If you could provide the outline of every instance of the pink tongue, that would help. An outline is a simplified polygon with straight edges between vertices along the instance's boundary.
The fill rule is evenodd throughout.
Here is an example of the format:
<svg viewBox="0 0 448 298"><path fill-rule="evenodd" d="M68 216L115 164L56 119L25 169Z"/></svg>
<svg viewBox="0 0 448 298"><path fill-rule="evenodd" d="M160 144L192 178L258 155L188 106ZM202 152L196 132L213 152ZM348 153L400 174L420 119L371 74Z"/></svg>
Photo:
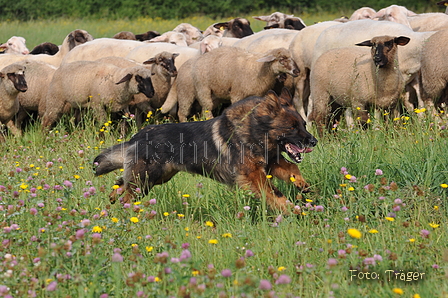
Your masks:
<svg viewBox="0 0 448 298"><path fill-rule="evenodd" d="M290 144L292 150L296 151L300 153L308 153L314 150L311 148L300 148L297 146L293 144Z"/></svg>

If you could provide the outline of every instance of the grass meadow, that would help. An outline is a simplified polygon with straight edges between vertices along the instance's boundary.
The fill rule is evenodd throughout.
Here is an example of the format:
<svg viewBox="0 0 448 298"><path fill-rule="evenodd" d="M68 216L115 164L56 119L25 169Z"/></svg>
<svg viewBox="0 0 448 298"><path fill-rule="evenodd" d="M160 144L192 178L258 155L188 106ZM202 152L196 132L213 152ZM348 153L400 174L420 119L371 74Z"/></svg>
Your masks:
<svg viewBox="0 0 448 298"><path fill-rule="evenodd" d="M131 204L110 204L108 196L120 171L99 177L93 176L92 161L102 148L127 140L136 129L130 119L131 132L124 137L114 122L94 123L88 115L77 126L67 117L46 135L41 132L39 123L29 125L21 138L7 136L5 143L0 144L0 297L315 297L448 297L448 235L447 231L448 151L448 119L444 112L431 116L427 111L419 110L385 121L373 118L368 129L345 129L343 125L321 137L314 151L306 155L299 168L312 187L312 193L302 194L285 182L273 181L295 204L294 215L282 216L267 209L264 201L254 199L244 191L222 185L204 177L181 173L164 185L156 186L148 195ZM63 21L2 24L2 40L13 35L25 36L31 45L46 41L60 43L67 33L76 28L86 29L95 37L110 36L119 31L169 30L181 21L143 20L134 21ZM203 29L217 20L199 19L185 20ZM157 124L166 121L159 115L150 115L147 123Z"/></svg>

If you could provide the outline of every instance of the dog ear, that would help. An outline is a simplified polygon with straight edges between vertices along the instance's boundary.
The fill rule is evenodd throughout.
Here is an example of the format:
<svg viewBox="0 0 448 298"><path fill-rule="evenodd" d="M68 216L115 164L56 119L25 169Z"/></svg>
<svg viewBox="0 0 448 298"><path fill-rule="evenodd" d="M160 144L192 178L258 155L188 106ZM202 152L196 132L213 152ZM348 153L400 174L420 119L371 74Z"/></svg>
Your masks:
<svg viewBox="0 0 448 298"><path fill-rule="evenodd" d="M265 99L266 107L269 113L273 114L277 114L277 113L281 107L281 101L278 96L273 90L269 90L267 94L265 95Z"/></svg>
<svg viewBox="0 0 448 298"><path fill-rule="evenodd" d="M281 93L279 99L282 105L292 106L293 104L292 96L287 88L283 88Z"/></svg>
<svg viewBox="0 0 448 298"><path fill-rule="evenodd" d="M127 81L131 80L131 79L133 75L134 74L128 73L127 75L123 77L120 81L115 84L117 85L123 83Z"/></svg>

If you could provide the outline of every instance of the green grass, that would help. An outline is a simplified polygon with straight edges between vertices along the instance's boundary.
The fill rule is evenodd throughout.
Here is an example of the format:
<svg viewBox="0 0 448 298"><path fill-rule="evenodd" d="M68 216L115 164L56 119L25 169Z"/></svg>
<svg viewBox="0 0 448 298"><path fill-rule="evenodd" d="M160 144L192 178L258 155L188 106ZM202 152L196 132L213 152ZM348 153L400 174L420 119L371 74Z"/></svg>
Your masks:
<svg viewBox="0 0 448 298"><path fill-rule="evenodd" d="M298 206L295 215L282 216L266 209L266 202L255 200L244 191L222 185L204 177L181 173L165 184L154 188L148 196L131 205L110 204L108 197L119 171L95 178L91 167L94 157L104 148L128 139L130 135L120 136L116 127L95 124L86 116L83 125L75 126L66 119L46 135L42 133L39 124L30 125L21 138L9 136L0 145L0 240L0 297L274 297L418 297L446 297L448 293L447 272L448 268L447 191L444 187L448 184L447 117L418 116L413 113L408 119L404 117L388 121L374 121L368 130L346 130L342 124L335 132L325 134L314 151L306 155L300 167L304 176L312 186L312 193L300 194L290 185L277 180L275 184ZM424 273L424 280L412 281L388 280L386 270ZM380 280L352 279L350 269L379 274ZM352 228L362 233L360 238L353 238L347 231ZM67 23L64 34L80 25ZM375 175L377 169L382 169L382 175Z"/></svg>

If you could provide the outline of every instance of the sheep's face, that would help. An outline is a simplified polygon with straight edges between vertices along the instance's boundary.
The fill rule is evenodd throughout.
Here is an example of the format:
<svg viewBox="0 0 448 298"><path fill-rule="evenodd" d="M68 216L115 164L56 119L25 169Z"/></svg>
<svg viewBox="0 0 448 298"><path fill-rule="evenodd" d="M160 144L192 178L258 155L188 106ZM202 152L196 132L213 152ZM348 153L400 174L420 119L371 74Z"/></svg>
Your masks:
<svg viewBox="0 0 448 298"><path fill-rule="evenodd" d="M403 46L407 44L411 40L407 37L402 36L398 37L384 36L378 36L380 37L375 37L370 40L365 41L356 45L361 46L367 46L371 47L371 53L373 61L376 67L381 68L385 67L390 64L396 58L398 45Z"/></svg>
<svg viewBox="0 0 448 298"><path fill-rule="evenodd" d="M176 77L177 75L177 69L175 65L175 58L180 54L176 53L171 54L167 52L162 52L154 57L142 63L145 64L150 64L157 65L161 68L163 73L171 77ZM151 74L154 75L155 73Z"/></svg>
<svg viewBox="0 0 448 298"><path fill-rule="evenodd" d="M7 78L8 79L12 82L15 89L21 92L23 92L27 91L27 83L25 79L25 69L27 69L23 66L19 66L15 64L11 64L11 65L4 68L0 73L0 77L2 80Z"/></svg>
<svg viewBox="0 0 448 298"><path fill-rule="evenodd" d="M137 74L136 76L135 74L135 79L137 83L137 87L139 92L145 94L146 97L151 98L154 96L154 90L151 79L150 77L143 77Z"/></svg>

